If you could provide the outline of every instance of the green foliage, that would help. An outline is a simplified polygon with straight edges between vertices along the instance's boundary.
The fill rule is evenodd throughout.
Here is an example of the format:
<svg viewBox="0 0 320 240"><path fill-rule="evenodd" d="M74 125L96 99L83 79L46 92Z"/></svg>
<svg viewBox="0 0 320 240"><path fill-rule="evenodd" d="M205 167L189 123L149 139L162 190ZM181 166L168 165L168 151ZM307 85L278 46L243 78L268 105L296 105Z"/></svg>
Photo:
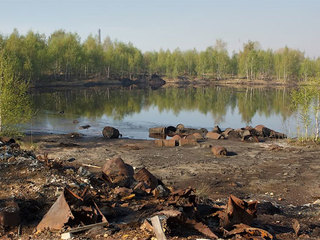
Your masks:
<svg viewBox="0 0 320 240"><path fill-rule="evenodd" d="M227 44L221 40L217 40L215 44L202 51L192 50L183 51L178 48L173 51L161 49L157 51L151 51L143 53L131 43L126 43L118 41L112 41L108 36L101 44L96 36L90 35L82 42L78 34L59 30L52 33L49 37L30 31L24 36L19 34L16 29L8 36L0 36L0 43L6 50L6 54L16 60L11 62L10 69L23 79L31 82L49 80L58 80L67 81L97 77L106 78L127 78L134 79L146 74L151 75L155 73L171 78L184 77L220 80L234 78L246 78L250 80L260 79L264 80L293 81L302 81L309 82L316 77L320 77L320 58L316 59L306 58L303 52L285 47L276 51L261 49L258 42L249 41L243 45L243 49L230 55L227 50Z"/></svg>
<svg viewBox="0 0 320 240"><path fill-rule="evenodd" d="M320 90L318 86L317 87L311 86L306 86L299 89L295 90L291 93L291 101L293 109L298 112L298 116L303 129L304 129L304 133L301 132L301 127L298 123L297 129L298 127L298 138L303 140L308 139L312 139L318 141L319 139L319 129L320 97ZM314 123L314 125L311 124Z"/></svg>
<svg viewBox="0 0 320 240"><path fill-rule="evenodd" d="M30 119L32 114L29 96L27 93L28 85L28 81L22 80L21 76L26 72L18 68L20 67L25 68L24 64L21 64L18 56L12 53L11 49L7 50L6 46L2 45L0 49L0 117L0 135L10 135L12 136L20 134L18 124L26 122ZM17 34L13 37L16 38ZM9 42L10 44L13 42Z"/></svg>

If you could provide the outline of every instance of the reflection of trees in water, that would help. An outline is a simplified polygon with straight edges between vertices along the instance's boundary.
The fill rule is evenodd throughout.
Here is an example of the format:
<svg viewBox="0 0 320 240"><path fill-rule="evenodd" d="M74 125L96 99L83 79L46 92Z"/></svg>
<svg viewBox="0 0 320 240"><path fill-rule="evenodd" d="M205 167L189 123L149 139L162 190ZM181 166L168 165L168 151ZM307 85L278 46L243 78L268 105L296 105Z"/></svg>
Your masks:
<svg viewBox="0 0 320 240"><path fill-rule="evenodd" d="M33 94L34 105L46 110L57 112L63 110L68 118L77 117L81 116L98 118L105 114L109 117L120 120L129 115L140 112L151 107L156 106L160 112L169 110L177 114L181 111L187 110L192 111L198 111L204 114L211 114L217 123L223 121L228 110L234 111L237 108L244 122L250 123L252 118L256 113L268 117L273 114L282 115L284 120L292 114L289 108L290 98L289 90L271 89L261 89L245 88L239 89L220 87L205 88L169 88L154 90L147 90L135 89L131 90L125 89L82 89L47 93Z"/></svg>

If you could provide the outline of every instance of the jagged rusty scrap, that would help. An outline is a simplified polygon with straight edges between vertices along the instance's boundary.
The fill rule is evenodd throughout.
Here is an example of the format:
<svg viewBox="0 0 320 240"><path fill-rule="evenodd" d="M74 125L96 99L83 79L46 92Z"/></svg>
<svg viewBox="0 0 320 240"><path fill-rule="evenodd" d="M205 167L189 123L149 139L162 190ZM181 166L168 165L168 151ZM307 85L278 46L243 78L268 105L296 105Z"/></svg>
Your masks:
<svg viewBox="0 0 320 240"><path fill-rule="evenodd" d="M181 189L171 192L171 194L169 195L167 203L169 204L173 204L177 206L188 207L192 207L197 205L196 199L196 195L193 193L195 192L194 189L190 188L186 188L188 189Z"/></svg>
<svg viewBox="0 0 320 240"><path fill-rule="evenodd" d="M143 182L139 182L136 186L135 184L133 191L139 194L150 194L152 190L150 187Z"/></svg>
<svg viewBox="0 0 320 240"><path fill-rule="evenodd" d="M133 179L134 171L132 166L124 163L124 162L120 157L116 157L116 158L111 159L106 162L102 170L105 175L106 178L113 184L124 187L129 187L133 181Z"/></svg>
<svg viewBox="0 0 320 240"><path fill-rule="evenodd" d="M201 222L199 222L193 219L188 218L185 214L177 210L164 210L155 214L160 215L164 215L168 218L166 222L169 229L170 231L170 227L175 229L175 226L179 226L188 229L192 228L206 236L211 238L212 239L218 239L218 236L215 234L213 232L208 226Z"/></svg>
<svg viewBox="0 0 320 240"><path fill-rule="evenodd" d="M0 225L5 226L15 226L19 225L20 221L20 210L18 204L14 201L13 200L11 201L1 200L0 203Z"/></svg>
<svg viewBox="0 0 320 240"><path fill-rule="evenodd" d="M127 196L131 194L132 194L133 190L128 188L122 187L116 187L114 190L114 195L121 197Z"/></svg>
<svg viewBox="0 0 320 240"><path fill-rule="evenodd" d="M235 224L239 224L242 223L247 224L251 224L254 218L256 218L256 211L257 203L256 201L252 202L246 202L232 195L230 195L228 203L226 209L222 211L218 211L217 214L219 216L220 220L220 225L223 227L230 227Z"/></svg>
<svg viewBox="0 0 320 240"><path fill-rule="evenodd" d="M59 197L46 214L38 225L36 230L39 232L45 229L55 230L59 230L64 227L65 224L74 224L76 225L80 223L89 224L100 222L107 222L107 220L93 200L85 200L67 188L66 187Z"/></svg>
<svg viewBox="0 0 320 240"><path fill-rule="evenodd" d="M139 182L144 182L149 188L153 189L157 187L158 185L158 179L145 168L142 168L135 174L134 175L135 180Z"/></svg>
<svg viewBox="0 0 320 240"><path fill-rule="evenodd" d="M226 231L226 237L229 237L235 235L240 235L245 238L248 239L260 239L269 240L273 239L273 238L272 234L271 234L265 230L259 228L255 228L247 225L245 224L237 224L233 226L236 228L230 231Z"/></svg>
<svg viewBox="0 0 320 240"><path fill-rule="evenodd" d="M211 149L212 153L216 156L226 156L227 154L227 149L221 146L213 146Z"/></svg>
<svg viewBox="0 0 320 240"><path fill-rule="evenodd" d="M201 222L198 222L192 219L187 219L185 223L191 225L194 229L208 237L209 237L213 239L218 239L218 236L212 232L212 230L206 225Z"/></svg>
<svg viewBox="0 0 320 240"><path fill-rule="evenodd" d="M74 215L73 215L69 206L65 198L65 194L63 191L59 197L46 214L42 219L40 223L38 224L37 229L38 232L42 231L45 229L56 230L60 230L69 220L70 219L74 219Z"/></svg>

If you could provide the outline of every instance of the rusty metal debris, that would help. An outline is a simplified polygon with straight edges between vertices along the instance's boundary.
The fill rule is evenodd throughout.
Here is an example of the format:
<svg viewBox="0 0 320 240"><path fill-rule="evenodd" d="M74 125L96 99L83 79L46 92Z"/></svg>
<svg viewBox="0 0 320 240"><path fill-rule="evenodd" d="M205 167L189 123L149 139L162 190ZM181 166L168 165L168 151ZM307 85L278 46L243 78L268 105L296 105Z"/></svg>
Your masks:
<svg viewBox="0 0 320 240"><path fill-rule="evenodd" d="M124 163L124 161L119 157L115 157L117 158L110 159L105 163L102 169L104 176L105 179L110 183L114 185L126 187L128 187L132 184L133 180L134 171L132 167L132 166L129 165Z"/></svg>
<svg viewBox="0 0 320 240"><path fill-rule="evenodd" d="M170 187L166 187L161 181L145 168L134 171L133 167L125 163L119 156L107 161L99 173L99 177L90 175L90 182L85 185L75 184L71 191L71 187L66 187L36 228L39 233L47 229L51 231L69 229L69 233L75 230L87 229L97 223L101 223L115 229L119 225L125 229L132 229L136 227L148 235L153 234L154 227L149 220L154 216L166 216L157 218L162 225L165 221L164 233L169 237L180 236L176 229L180 227L183 233L190 231L190 236L195 233L213 239L220 237L234 238L238 237L256 239L273 239L272 235L265 230L249 226L256 216L257 202L247 202L231 195L226 206L217 205L213 202L203 204L192 188L174 190ZM46 153L42 156L38 156L38 161L47 169L55 168L50 173L66 173L62 163L49 158ZM222 148L219 152L216 148L218 155L227 155L227 150ZM1 217L2 211L0 207L0 225L6 225ZM298 235L299 231L297 224L292 226ZM73 175L74 178L82 178L85 174ZM196 141L182 138L181 140L195 143ZM252 134L248 128L242 134ZM18 218L14 218L15 223L9 225L18 225ZM72 172L78 173L80 168ZM208 210L200 210L205 206ZM68 186L65 181L63 187ZM199 136L200 133L192 134Z"/></svg>
<svg viewBox="0 0 320 240"><path fill-rule="evenodd" d="M195 219L191 219L186 216L187 215L182 212L177 210L162 210L164 211L157 212L156 215L163 215L167 218L165 219L166 223L163 225L167 225L168 231L171 231L177 226L188 229L192 228L197 231L208 237L209 237L213 239L217 239L218 237L208 226L201 222L196 221Z"/></svg>
<svg viewBox="0 0 320 240"><path fill-rule="evenodd" d="M85 201L84 197L85 196L81 197L67 188L66 187L59 197L39 223L37 227L37 231L40 232L46 229L55 230L59 230L63 228L67 224L70 226L76 226L80 224L80 223L91 224L99 222L107 222L107 220L93 200L87 199Z"/></svg>
<svg viewBox="0 0 320 240"><path fill-rule="evenodd" d="M226 237L235 235L237 238L237 240L240 236L245 239L260 239L269 240L273 239L273 237L270 233L265 230L258 228L251 227L245 224L237 224L233 226L236 228L234 230L226 232Z"/></svg>
<svg viewBox="0 0 320 240"><path fill-rule="evenodd" d="M247 202L242 200L238 198L233 195L230 195L227 205L225 209L216 213L220 219L220 226L225 227L229 227L235 224L236 224L242 223L250 225L252 222L255 217L256 219L257 207L257 202L255 201L251 202Z"/></svg>
<svg viewBox="0 0 320 240"><path fill-rule="evenodd" d="M212 153L216 156L226 156L227 154L227 149L225 147L219 146L213 146L211 149Z"/></svg>
<svg viewBox="0 0 320 240"><path fill-rule="evenodd" d="M222 135L216 132L209 132L206 134L206 138L211 139L217 140L223 137L222 136Z"/></svg>
<svg viewBox="0 0 320 240"><path fill-rule="evenodd" d="M155 189L158 185L158 179L153 175L145 168L142 168L136 173L134 175L135 180L139 182L143 182L148 188Z"/></svg>

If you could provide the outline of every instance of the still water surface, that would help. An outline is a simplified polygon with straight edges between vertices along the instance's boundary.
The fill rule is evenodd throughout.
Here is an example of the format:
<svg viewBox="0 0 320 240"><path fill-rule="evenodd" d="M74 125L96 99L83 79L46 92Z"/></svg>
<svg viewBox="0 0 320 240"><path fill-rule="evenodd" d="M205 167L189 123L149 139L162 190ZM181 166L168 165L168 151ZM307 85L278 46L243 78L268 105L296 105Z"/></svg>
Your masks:
<svg viewBox="0 0 320 240"><path fill-rule="evenodd" d="M235 128L244 127L248 125L254 126L259 124L263 124L277 131L283 132L291 136L295 134L296 120L295 114L290 107L290 89L267 89L211 87L203 88L167 88L155 90L130 89L117 89L97 88L68 90L33 94L33 105L37 107L37 115L26 125L27 133L62 133L79 132L89 136L101 136L102 127L109 125L118 128L124 137L139 139L147 139L149 127L176 125L182 123L187 127L212 129L217 124L222 128L230 127ZM87 124L91 125L90 129L80 130L79 127ZM75 119L79 123L73 123Z"/></svg>

